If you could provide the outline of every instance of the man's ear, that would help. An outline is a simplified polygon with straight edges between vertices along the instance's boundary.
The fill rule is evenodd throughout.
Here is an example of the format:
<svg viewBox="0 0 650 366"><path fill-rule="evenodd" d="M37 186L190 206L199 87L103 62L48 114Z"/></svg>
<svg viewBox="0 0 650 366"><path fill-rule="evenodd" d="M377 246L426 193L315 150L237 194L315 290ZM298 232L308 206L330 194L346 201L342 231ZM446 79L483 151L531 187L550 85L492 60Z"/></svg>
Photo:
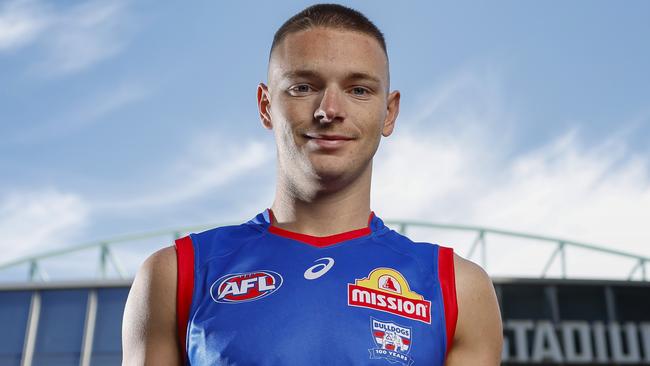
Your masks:
<svg viewBox="0 0 650 366"><path fill-rule="evenodd" d="M270 95L267 86L263 83L259 83L257 90L257 97L258 111L260 116L261 122L264 127L268 129L272 129L272 125L270 111Z"/></svg>
<svg viewBox="0 0 650 366"><path fill-rule="evenodd" d="M391 135L394 129L395 122L399 113L399 109L400 99L401 96L399 91L395 90L388 95L387 102L387 114L382 129L382 134L385 138Z"/></svg>

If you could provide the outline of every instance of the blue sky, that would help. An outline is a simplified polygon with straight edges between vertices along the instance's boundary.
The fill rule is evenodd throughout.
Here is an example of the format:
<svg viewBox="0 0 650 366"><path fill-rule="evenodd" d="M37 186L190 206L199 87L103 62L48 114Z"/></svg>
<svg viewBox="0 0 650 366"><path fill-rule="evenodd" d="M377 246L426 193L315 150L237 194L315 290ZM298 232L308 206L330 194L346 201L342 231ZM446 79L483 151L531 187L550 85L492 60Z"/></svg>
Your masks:
<svg viewBox="0 0 650 366"><path fill-rule="evenodd" d="M255 96L257 83L266 80L266 65L273 34L284 20L313 2L203 2L196 4L141 1L0 1L0 221L2 262L16 257L115 235L176 226L245 220L273 203L275 149L272 134L261 127L256 111ZM402 106L395 133L383 141L375 161L372 207L381 217L482 225L565 237L650 255L650 71L650 22L648 1L496 2L429 2L352 1L343 3L364 12L386 35L391 65L391 87L402 92Z"/></svg>

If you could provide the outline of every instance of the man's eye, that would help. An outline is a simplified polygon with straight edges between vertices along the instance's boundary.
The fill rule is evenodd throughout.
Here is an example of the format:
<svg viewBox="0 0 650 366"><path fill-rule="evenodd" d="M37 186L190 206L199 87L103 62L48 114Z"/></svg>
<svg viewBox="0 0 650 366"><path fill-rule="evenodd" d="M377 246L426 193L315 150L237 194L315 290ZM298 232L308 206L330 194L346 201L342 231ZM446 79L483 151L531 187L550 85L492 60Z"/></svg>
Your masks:
<svg viewBox="0 0 650 366"><path fill-rule="evenodd" d="M358 96L363 96L367 95L368 92L367 89L360 87L356 87L352 89L353 94L357 95Z"/></svg>
<svg viewBox="0 0 650 366"><path fill-rule="evenodd" d="M310 91L311 89L309 85L305 84L299 84L301 85L297 85L290 89L293 91L301 93L305 93Z"/></svg>

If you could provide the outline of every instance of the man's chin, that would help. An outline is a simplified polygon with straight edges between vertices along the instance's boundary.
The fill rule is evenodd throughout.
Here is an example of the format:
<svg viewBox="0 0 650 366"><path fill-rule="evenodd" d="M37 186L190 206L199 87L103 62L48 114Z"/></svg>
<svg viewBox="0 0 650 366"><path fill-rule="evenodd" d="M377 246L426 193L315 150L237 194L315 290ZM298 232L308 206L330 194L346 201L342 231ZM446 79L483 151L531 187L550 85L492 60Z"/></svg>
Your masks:
<svg viewBox="0 0 650 366"><path fill-rule="evenodd" d="M336 181L344 178L348 175L346 171L342 169L338 168L332 169L315 169L312 171L314 176L316 177L318 181L326 182L331 181Z"/></svg>
<svg viewBox="0 0 650 366"><path fill-rule="evenodd" d="M346 183L363 173L362 168L351 164L350 160L342 157L326 156L321 156L317 157L313 157L309 160L310 166L310 176L314 179L322 184L329 184L338 182Z"/></svg>
<svg viewBox="0 0 650 366"><path fill-rule="evenodd" d="M310 175L316 180L323 183L339 181L346 178L351 174L344 164L329 164L316 164L312 165L311 173Z"/></svg>

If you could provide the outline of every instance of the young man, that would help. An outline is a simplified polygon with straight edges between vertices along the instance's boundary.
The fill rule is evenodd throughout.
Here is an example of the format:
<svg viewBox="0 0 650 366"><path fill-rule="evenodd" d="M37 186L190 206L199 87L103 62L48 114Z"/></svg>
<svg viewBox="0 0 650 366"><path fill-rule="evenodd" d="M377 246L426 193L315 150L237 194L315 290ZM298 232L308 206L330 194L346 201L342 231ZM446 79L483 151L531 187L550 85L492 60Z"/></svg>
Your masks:
<svg viewBox="0 0 650 366"><path fill-rule="evenodd" d="M371 166L381 138L390 136L399 112L400 91L390 91L387 51L381 32L359 12L337 5L314 5L288 20L276 33L269 58L268 86L261 83L256 94L262 125L274 133L278 160L276 195L272 206L242 225L222 227L179 239L174 247L164 248L147 259L135 278L125 309L123 328L124 365L132 365L360 365L498 365L500 360L502 334L499 310L491 281L480 267L453 254L452 249L426 243L416 243L390 229L370 209Z"/></svg>

